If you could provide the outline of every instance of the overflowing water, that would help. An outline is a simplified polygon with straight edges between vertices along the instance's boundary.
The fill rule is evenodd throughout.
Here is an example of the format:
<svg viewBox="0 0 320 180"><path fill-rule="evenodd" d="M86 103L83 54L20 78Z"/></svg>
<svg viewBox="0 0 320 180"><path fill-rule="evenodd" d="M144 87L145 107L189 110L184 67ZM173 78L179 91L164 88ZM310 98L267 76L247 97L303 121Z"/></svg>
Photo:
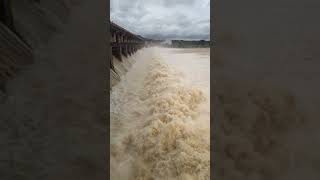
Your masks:
<svg viewBox="0 0 320 180"><path fill-rule="evenodd" d="M123 69L128 69L127 73L123 76L121 81L112 90L110 99L111 127L111 166L111 180L158 180L162 179L205 180L209 179L210 175L210 66L209 49L183 49L149 48L140 51L125 61L128 63L123 64Z"/></svg>

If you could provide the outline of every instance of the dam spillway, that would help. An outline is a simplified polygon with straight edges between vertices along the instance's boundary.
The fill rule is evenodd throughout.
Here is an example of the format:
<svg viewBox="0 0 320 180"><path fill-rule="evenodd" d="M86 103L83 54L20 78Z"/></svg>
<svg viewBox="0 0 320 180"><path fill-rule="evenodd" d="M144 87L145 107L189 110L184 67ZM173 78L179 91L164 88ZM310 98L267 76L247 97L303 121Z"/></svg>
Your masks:
<svg viewBox="0 0 320 180"><path fill-rule="evenodd" d="M182 49L153 47L143 49L124 61L128 62L123 64L127 71L120 82L114 86L110 94L110 156L111 160L110 165L111 179L135 180L140 179L189 179L208 180L210 176L210 86L210 61L209 48L198 48Z"/></svg>
<svg viewBox="0 0 320 180"><path fill-rule="evenodd" d="M120 80L121 75L123 75L126 71L122 66L123 63L126 63L124 59L129 57L133 55L137 51L145 46L145 39L143 37L136 35L116 24L112 22L110 22L110 43L112 52L112 56L110 60L110 73L111 81L110 88L119 82Z"/></svg>

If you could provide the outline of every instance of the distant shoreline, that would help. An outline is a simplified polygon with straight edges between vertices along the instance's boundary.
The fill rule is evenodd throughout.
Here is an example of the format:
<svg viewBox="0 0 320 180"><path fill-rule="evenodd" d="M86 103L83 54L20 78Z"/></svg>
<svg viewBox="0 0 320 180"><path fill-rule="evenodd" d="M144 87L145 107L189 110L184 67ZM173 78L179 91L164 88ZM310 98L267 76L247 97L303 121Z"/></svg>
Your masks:
<svg viewBox="0 0 320 180"><path fill-rule="evenodd" d="M196 40L191 41L193 40L188 41L184 40L173 40L172 39L171 44L167 44L163 45L166 47L175 48L210 48L210 41L201 40L195 41Z"/></svg>
<svg viewBox="0 0 320 180"><path fill-rule="evenodd" d="M169 48L173 48L186 49L191 49L195 48L199 49L204 48L210 48L210 46L204 46L190 47L179 47L167 46L163 46Z"/></svg>

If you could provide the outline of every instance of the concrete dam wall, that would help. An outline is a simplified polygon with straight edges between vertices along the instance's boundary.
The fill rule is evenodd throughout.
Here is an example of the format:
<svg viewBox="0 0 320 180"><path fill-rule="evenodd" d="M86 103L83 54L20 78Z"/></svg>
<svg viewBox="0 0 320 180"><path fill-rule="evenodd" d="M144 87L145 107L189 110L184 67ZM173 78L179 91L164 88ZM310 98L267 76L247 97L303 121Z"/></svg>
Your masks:
<svg viewBox="0 0 320 180"><path fill-rule="evenodd" d="M123 76L127 73L136 59L135 58L137 52L138 55L138 52L144 50L142 49L140 50L138 50L136 53L131 55L126 57L126 56L121 55L121 60L114 56L112 56L113 67L110 70L110 88L111 88L121 81L122 77Z"/></svg>
<svg viewBox="0 0 320 180"><path fill-rule="evenodd" d="M115 85L120 81L122 75L124 75L127 71L129 67L128 65L130 56L131 56L135 53L140 49L144 47L146 39L138 35L136 35L123 28L116 24L112 22L111 22L110 26L111 38L110 37L111 42L110 42L112 50L112 57L110 61L110 82L111 80L110 88Z"/></svg>

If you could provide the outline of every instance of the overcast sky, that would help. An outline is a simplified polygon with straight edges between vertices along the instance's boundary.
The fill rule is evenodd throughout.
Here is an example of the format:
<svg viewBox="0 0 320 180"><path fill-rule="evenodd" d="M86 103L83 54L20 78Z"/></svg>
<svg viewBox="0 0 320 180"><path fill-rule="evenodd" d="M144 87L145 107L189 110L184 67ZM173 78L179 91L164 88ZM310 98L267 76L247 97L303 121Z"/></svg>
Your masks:
<svg viewBox="0 0 320 180"><path fill-rule="evenodd" d="M210 28L210 0L111 0L111 12L110 17L112 21L134 33L141 35L146 38L161 39L170 39L201 40L199 39L209 40Z"/></svg>

